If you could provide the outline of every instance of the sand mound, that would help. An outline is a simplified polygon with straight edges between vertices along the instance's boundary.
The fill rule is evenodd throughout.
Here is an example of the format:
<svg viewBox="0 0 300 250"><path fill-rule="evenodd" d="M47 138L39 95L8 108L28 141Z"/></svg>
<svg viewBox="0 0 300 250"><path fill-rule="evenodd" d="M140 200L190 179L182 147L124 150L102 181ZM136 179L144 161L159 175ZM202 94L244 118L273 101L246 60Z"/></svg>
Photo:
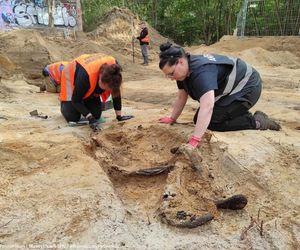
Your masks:
<svg viewBox="0 0 300 250"><path fill-rule="evenodd" d="M253 47L255 48L248 49L238 53L239 57L240 57L244 59L249 63L253 65L271 66L273 67L282 66L293 69L300 68L300 58L296 56L292 53L288 51L280 51L272 52L259 47Z"/></svg>
<svg viewBox="0 0 300 250"><path fill-rule="evenodd" d="M219 42L214 44L210 48L224 51L233 52L240 51L256 47L259 47L269 51L288 51L292 53L299 57L300 55L300 48L299 37L295 37L291 36L287 37L251 37L239 38L231 36L225 36Z"/></svg>
<svg viewBox="0 0 300 250"><path fill-rule="evenodd" d="M259 66L267 66L276 67L281 66L292 69L296 69L300 67L300 47L299 38L295 37L279 37L249 38L239 39L235 37L229 36L225 36L217 43L211 46L206 46L204 45L187 48L187 50L194 54L211 53L217 53L239 57L256 67Z"/></svg>
<svg viewBox="0 0 300 250"><path fill-rule="evenodd" d="M40 78L41 65L48 60L48 54L46 49L43 45L43 39L39 33L39 32L31 30L16 30L6 33L0 33L0 41L1 45L0 50L0 56L11 63L5 65L10 65L12 65L8 67L6 66L6 70L13 74L23 74L25 78L32 79L36 79Z"/></svg>
<svg viewBox="0 0 300 250"><path fill-rule="evenodd" d="M122 52L128 55L132 53L132 39L137 37L140 32L139 24L140 18L132 13L130 10L126 9L117 8L115 7L105 16L101 24L94 31L89 33L88 36L92 37L96 41L104 44L109 47ZM168 40L162 36L150 25L146 24L149 30L150 38L151 38L150 47L151 52L150 55L154 53L157 54L159 45ZM139 45L138 40L134 39L135 48L139 53ZM153 55L151 59L156 59ZM136 55L139 56L139 54Z"/></svg>

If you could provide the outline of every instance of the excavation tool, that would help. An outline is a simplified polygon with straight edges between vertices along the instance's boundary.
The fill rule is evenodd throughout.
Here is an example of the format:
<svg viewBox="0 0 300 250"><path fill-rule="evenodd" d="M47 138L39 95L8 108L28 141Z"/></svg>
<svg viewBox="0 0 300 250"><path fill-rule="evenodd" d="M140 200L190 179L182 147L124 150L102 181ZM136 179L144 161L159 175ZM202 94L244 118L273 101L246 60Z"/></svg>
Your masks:
<svg viewBox="0 0 300 250"><path fill-rule="evenodd" d="M42 113L40 113L36 110L32 110L34 111L29 112L31 116L33 116L43 119L47 119L48 117L48 116Z"/></svg>
<svg viewBox="0 0 300 250"><path fill-rule="evenodd" d="M85 120L87 121L82 121L74 122L70 121L69 120L68 125L72 127L80 126L84 126L89 124L89 121Z"/></svg>

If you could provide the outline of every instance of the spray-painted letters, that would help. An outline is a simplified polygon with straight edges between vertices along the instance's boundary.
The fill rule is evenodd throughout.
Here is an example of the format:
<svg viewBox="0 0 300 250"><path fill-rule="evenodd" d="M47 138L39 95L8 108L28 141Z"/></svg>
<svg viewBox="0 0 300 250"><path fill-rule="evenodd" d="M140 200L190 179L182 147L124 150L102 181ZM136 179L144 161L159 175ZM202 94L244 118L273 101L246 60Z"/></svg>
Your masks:
<svg viewBox="0 0 300 250"><path fill-rule="evenodd" d="M1 29L20 26L23 27L27 27L39 25L49 25L49 19L48 8L45 4L45 0L0 0L0 27ZM53 13L54 25L57 26L76 27L76 22L77 14L76 5L74 2L66 1L55 1L55 8Z"/></svg>

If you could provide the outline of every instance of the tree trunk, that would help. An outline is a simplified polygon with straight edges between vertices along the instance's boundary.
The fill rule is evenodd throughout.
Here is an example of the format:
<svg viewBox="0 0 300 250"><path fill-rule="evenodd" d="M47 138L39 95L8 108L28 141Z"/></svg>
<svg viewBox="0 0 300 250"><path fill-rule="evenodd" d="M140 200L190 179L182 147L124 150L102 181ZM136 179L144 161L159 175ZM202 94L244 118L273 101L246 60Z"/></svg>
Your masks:
<svg viewBox="0 0 300 250"><path fill-rule="evenodd" d="M77 21L77 29L78 31L82 31L83 30L82 21L82 15L81 2L80 0L76 0L76 5Z"/></svg>
<svg viewBox="0 0 300 250"><path fill-rule="evenodd" d="M46 1L48 8L49 22L48 26L52 28L54 27L53 12L53 6L55 5L54 1L56 0L46 0Z"/></svg>

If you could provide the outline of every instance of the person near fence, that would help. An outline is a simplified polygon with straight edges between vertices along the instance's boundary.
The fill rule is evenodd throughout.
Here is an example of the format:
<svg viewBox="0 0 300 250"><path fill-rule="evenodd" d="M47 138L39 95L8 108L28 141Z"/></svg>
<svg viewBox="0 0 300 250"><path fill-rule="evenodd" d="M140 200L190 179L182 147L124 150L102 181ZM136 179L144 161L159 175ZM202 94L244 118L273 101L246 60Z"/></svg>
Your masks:
<svg viewBox="0 0 300 250"><path fill-rule="evenodd" d="M174 124L182 112L189 96L200 104L193 119L195 126L194 132L189 141L188 146L195 148L200 145L201 139L207 128L214 131L231 131L251 129L269 130L280 130L280 125L261 111L257 111L253 114L248 111L253 107L261 95L262 83L259 73L250 65L238 58L227 56L214 54L192 55L184 51L182 47L168 43L160 45L160 58L159 67L167 77L177 81L178 93L170 116L159 118L161 123Z"/></svg>

